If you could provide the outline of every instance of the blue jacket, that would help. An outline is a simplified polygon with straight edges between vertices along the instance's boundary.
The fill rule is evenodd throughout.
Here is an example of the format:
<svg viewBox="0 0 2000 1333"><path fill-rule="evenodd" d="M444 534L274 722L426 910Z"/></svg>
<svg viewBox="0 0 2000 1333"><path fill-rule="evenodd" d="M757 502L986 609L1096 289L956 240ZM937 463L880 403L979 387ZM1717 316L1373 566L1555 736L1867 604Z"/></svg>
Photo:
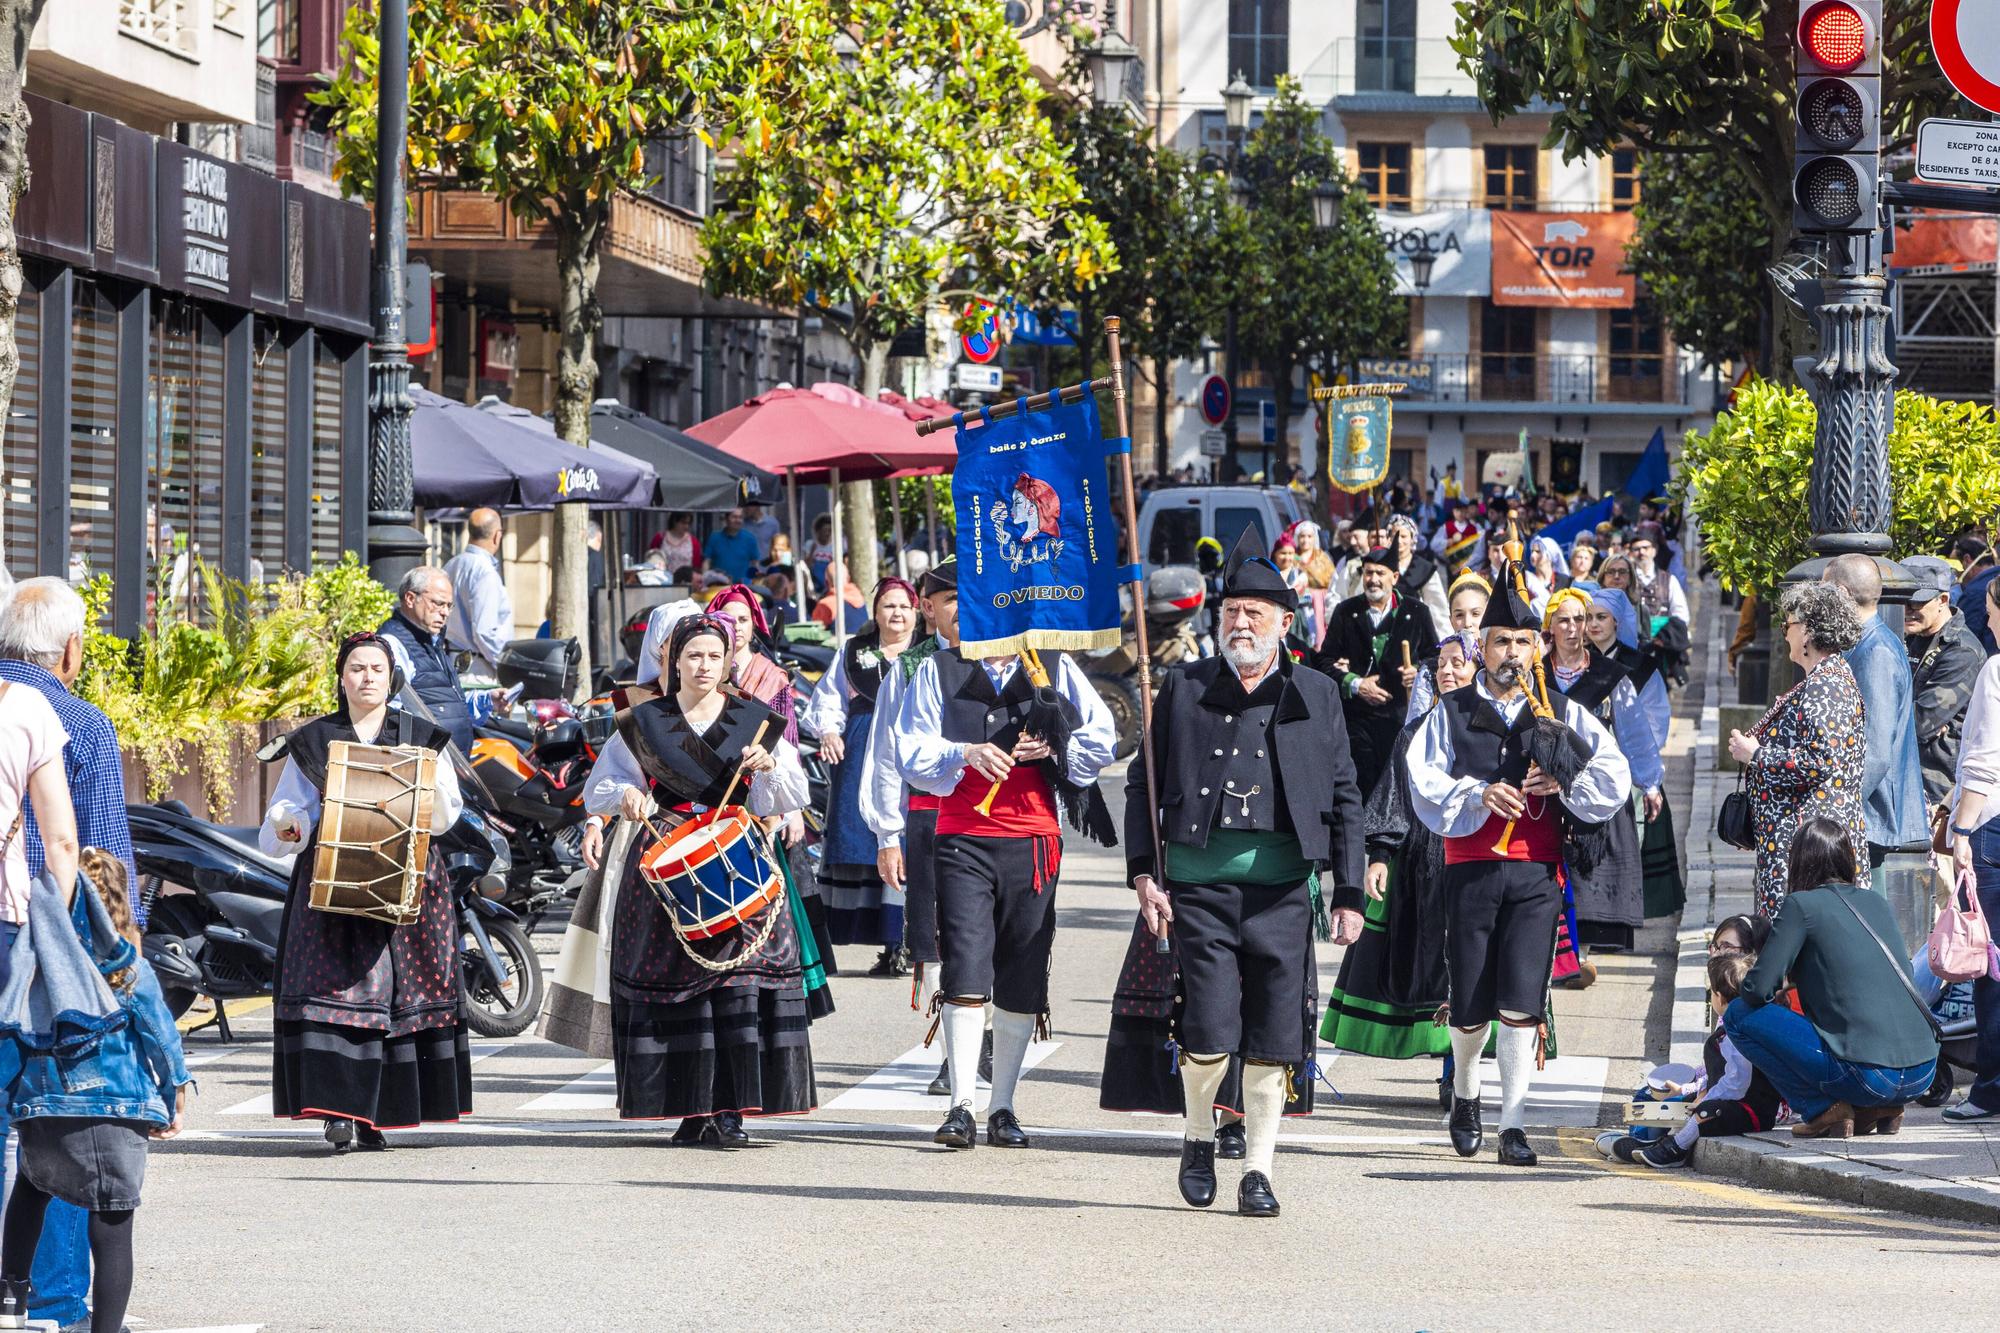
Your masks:
<svg viewBox="0 0 2000 1333"><path fill-rule="evenodd" d="M66 914L54 882L43 876L30 894L29 917L14 941L6 984L0 987L0 1082L8 1088L8 1114L15 1120L56 1116L135 1120L158 1125L171 1123L176 1090L189 1081L179 1034L151 969L126 938L119 937L88 879L80 875L74 910ZM126 967L136 968L136 983L129 993L116 993L105 978Z"/></svg>
<svg viewBox="0 0 2000 1333"><path fill-rule="evenodd" d="M1862 638L1845 656L1857 680L1865 710L1865 745L1863 793L1869 843L1893 848L1929 840L1923 802L1922 774L1916 733L1912 679L1907 654L1898 638L1876 614L1866 618Z"/></svg>
<svg viewBox="0 0 2000 1333"><path fill-rule="evenodd" d="M436 725L448 732L462 754L469 759L474 737L473 722L444 636L428 634L404 617L399 607L380 628L378 632L401 642L409 659L411 674L409 684L430 711Z"/></svg>

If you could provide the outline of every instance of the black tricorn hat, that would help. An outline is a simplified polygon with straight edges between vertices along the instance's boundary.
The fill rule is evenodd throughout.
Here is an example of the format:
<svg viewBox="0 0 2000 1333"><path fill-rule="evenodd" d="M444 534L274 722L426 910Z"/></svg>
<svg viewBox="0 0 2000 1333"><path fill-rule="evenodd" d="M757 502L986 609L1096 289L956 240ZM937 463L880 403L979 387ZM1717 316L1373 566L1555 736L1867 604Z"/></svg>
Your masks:
<svg viewBox="0 0 2000 1333"><path fill-rule="evenodd" d="M955 556L948 556L926 571L921 580L921 595L932 595L945 590L957 590L957 562Z"/></svg>
<svg viewBox="0 0 2000 1333"><path fill-rule="evenodd" d="M1540 618L1535 614L1529 601L1522 596L1517 587L1514 576L1515 570L1511 562L1498 579L1481 620L1480 630L1499 629L1541 629Z"/></svg>
<svg viewBox="0 0 2000 1333"><path fill-rule="evenodd" d="M1273 561L1262 553L1260 529L1253 525L1243 531L1229 559L1223 594L1224 598L1259 598L1269 601L1294 614L1298 611L1298 598Z"/></svg>
<svg viewBox="0 0 2000 1333"><path fill-rule="evenodd" d="M1396 567L1396 557L1388 547L1375 547L1367 552L1362 558L1362 563L1382 566L1394 571Z"/></svg>

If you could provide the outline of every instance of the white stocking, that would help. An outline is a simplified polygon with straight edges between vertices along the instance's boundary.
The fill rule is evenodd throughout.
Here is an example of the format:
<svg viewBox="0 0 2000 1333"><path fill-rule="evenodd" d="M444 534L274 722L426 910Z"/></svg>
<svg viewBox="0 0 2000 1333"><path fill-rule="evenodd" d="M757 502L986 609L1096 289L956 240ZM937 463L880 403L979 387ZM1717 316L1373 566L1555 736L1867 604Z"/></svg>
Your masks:
<svg viewBox="0 0 2000 1333"><path fill-rule="evenodd" d="M944 1037L946 1064L953 1106L973 1106L977 1068L984 1033L984 1006L979 1003L958 1004L948 1001L943 1005L941 1029Z"/></svg>
<svg viewBox="0 0 2000 1333"><path fill-rule="evenodd" d="M1214 1100L1229 1067L1227 1054L1193 1056L1183 1052L1181 1056L1181 1075L1184 1093L1186 1125L1185 1138L1199 1142L1212 1142L1215 1136Z"/></svg>
<svg viewBox="0 0 2000 1333"><path fill-rule="evenodd" d="M992 1010L994 1043L992 1090L988 1114L1003 1109L1012 1109L1017 1085L1034 1030L1035 1016L1003 1010L995 1006Z"/></svg>
<svg viewBox="0 0 2000 1333"><path fill-rule="evenodd" d="M1450 1029L1449 1037L1454 1063L1454 1092L1457 1097L1467 1100L1477 1099L1481 1094L1480 1073L1480 1062L1490 1029L1486 1025L1466 1032L1456 1027Z"/></svg>
<svg viewBox="0 0 2000 1333"><path fill-rule="evenodd" d="M1496 1051L1501 1087L1501 1105L1499 1123L1501 1129L1524 1129L1524 1103L1534 1071L1535 1046L1537 1038L1537 1026L1515 1026L1503 1021L1498 1028Z"/></svg>
<svg viewBox="0 0 2000 1333"><path fill-rule="evenodd" d="M1246 1147L1245 1170L1262 1172L1267 1178L1271 1176L1276 1137L1287 1093L1288 1073L1286 1066L1246 1062L1243 1071Z"/></svg>

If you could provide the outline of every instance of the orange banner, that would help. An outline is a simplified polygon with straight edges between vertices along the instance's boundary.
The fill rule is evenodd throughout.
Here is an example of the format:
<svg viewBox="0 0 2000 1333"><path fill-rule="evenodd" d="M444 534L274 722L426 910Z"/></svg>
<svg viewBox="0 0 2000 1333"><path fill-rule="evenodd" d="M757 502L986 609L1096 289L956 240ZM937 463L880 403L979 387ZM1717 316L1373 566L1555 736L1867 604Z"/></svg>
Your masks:
<svg viewBox="0 0 2000 1333"><path fill-rule="evenodd" d="M1938 267L1960 270L1970 264L1992 262L1995 256L1996 222L1994 218L1951 214L1917 213L1900 215L1890 263L1895 270Z"/></svg>
<svg viewBox="0 0 2000 1333"><path fill-rule="evenodd" d="M1630 212L1543 213L1494 210L1492 216L1492 300L1496 305L1589 308L1625 308L1634 303L1635 279L1624 270L1626 249L1634 233L1634 219Z"/></svg>

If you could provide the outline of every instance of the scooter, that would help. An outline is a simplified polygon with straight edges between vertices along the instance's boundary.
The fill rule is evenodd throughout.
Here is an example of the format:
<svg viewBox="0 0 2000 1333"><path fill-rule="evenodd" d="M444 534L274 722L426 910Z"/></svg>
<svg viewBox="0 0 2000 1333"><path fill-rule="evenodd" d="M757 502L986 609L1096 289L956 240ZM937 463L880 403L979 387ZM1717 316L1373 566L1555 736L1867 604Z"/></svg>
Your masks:
<svg viewBox="0 0 2000 1333"><path fill-rule="evenodd" d="M1204 611L1207 584L1193 566L1167 565L1149 571L1146 584L1145 614L1150 659L1150 682L1156 689L1166 668L1205 655L1195 624ZM1129 758L1139 747L1141 724L1136 637L1129 634L1115 648L1079 655L1078 662L1111 713L1118 735L1116 758ZM1130 586L1120 586L1122 621L1128 632L1133 623Z"/></svg>

